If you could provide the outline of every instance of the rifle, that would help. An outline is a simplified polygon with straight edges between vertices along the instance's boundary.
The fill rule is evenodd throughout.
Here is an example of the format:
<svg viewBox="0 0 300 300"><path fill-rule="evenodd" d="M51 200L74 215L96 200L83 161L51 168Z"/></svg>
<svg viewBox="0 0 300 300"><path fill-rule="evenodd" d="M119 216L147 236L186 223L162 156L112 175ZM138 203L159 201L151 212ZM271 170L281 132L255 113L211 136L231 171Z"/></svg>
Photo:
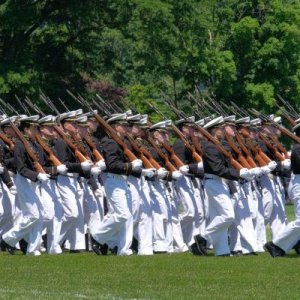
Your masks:
<svg viewBox="0 0 300 300"><path fill-rule="evenodd" d="M215 145L220 153L224 154L229 160L234 169L240 170L244 167L234 159L230 152L225 149L220 142L215 138L207 131L203 128L195 123L195 124L197 128L204 137ZM174 110L174 109L177 110L175 107L171 106L171 109Z"/></svg>
<svg viewBox="0 0 300 300"><path fill-rule="evenodd" d="M282 152L285 158L288 159L290 158L288 153L285 147L272 135L269 136L272 141L276 146L278 150Z"/></svg>
<svg viewBox="0 0 300 300"><path fill-rule="evenodd" d="M256 160L260 167L267 165L271 160L270 160L268 156L265 155L258 145L254 146L249 138L248 140L247 138L246 142L249 148L252 152L254 156L255 161Z"/></svg>
<svg viewBox="0 0 300 300"><path fill-rule="evenodd" d="M196 163L198 163L202 161L202 160L201 156L197 153L194 147L190 145L190 144L186 139L180 130L172 123L171 122L171 127L172 129L180 139L188 150L191 152L192 157ZM165 117L156 107L149 103L148 104L153 110L157 112L165 118ZM174 150L172 155L174 156ZM167 149L166 150L169 152ZM199 146L200 148L200 145Z"/></svg>
<svg viewBox="0 0 300 300"><path fill-rule="evenodd" d="M68 90L67 91L71 97L81 104L85 106L89 109L89 111L93 113L96 119L100 125L106 132L109 136L119 144L128 160L131 162L137 159L137 158L128 148L125 142L120 138L112 127L100 117L100 115L94 112L91 106L81 97L77 97L74 95Z"/></svg>
<svg viewBox="0 0 300 300"><path fill-rule="evenodd" d="M36 172L41 173L46 173L40 163L37 155L35 152L31 147L30 143L29 142L24 136L14 123L9 119L9 122L12 128L22 143L23 143L25 150L29 156L33 163L34 169L35 167ZM3 108L0 108L0 112L3 114L5 114Z"/></svg>
<svg viewBox="0 0 300 300"><path fill-rule="evenodd" d="M84 162L88 160L81 152L78 148L73 142L58 125L54 125L53 128L56 130L67 145L73 152L75 156L79 161L80 163ZM58 115L60 114L51 101L44 97L46 96L41 96L41 98L44 102L47 105L55 111Z"/></svg>
<svg viewBox="0 0 300 300"><path fill-rule="evenodd" d="M300 144L300 139L299 137L295 135L287 129L270 118L255 110L256 109L251 109L252 112L262 119L271 123L272 123L273 126L279 129L282 133L288 137L296 143Z"/></svg>
<svg viewBox="0 0 300 300"><path fill-rule="evenodd" d="M231 137L227 134L225 134L225 137L228 143L231 148L236 153L238 160L244 168L246 168L250 169L251 167L250 165L242 154L242 153L238 147L236 145Z"/></svg>
<svg viewBox="0 0 300 300"><path fill-rule="evenodd" d="M273 153L274 154L276 159L283 162L284 158L278 151L276 147L277 146L272 145L263 134L260 133L259 136L260 138L265 144Z"/></svg>
<svg viewBox="0 0 300 300"><path fill-rule="evenodd" d="M255 162L249 152L247 148L242 140L242 139L239 133L238 132L234 133L236 134L236 139L240 147L246 156L246 159L251 168L253 168L257 167Z"/></svg>
<svg viewBox="0 0 300 300"><path fill-rule="evenodd" d="M159 156L163 159L164 163L164 164L169 171L172 172L176 171L176 170L175 166L171 163L167 155L164 154L161 150L156 144L154 140L148 135L146 138L146 139L152 146Z"/></svg>

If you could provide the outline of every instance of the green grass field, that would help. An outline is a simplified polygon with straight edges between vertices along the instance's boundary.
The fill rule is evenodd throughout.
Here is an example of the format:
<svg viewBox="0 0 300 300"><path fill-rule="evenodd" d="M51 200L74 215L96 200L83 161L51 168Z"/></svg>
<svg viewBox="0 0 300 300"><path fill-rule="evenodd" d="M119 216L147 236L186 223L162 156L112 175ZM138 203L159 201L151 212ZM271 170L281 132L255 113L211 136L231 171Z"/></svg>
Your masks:
<svg viewBox="0 0 300 300"><path fill-rule="evenodd" d="M50 256L45 254L39 257L27 257L20 254L12 256L6 253L0 253L0 299L299 299L300 295L299 275L300 271L300 258L292 252L284 258L273 259L268 254L260 254L255 257L215 257L211 255L207 257L196 257L190 254L157 255L149 257L141 257L137 256L125 257L108 256L104 257L97 256L92 253L74 254L63 254L59 256ZM287 206L288 215L292 218L293 212L292 206Z"/></svg>

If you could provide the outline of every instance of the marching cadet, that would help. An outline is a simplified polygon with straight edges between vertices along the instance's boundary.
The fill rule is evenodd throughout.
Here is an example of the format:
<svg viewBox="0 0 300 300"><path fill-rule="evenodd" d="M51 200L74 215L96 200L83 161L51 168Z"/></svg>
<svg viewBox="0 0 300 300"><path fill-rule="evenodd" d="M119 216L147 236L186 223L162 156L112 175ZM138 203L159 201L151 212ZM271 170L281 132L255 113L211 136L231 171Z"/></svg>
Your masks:
<svg viewBox="0 0 300 300"><path fill-rule="evenodd" d="M273 257L280 257L285 255L290 249L294 248L299 255L300 253L300 193L300 145L296 143L292 145L291 160L291 167L292 173L291 180L289 186L289 196L294 204L295 216L295 220L289 223L276 234L273 238L271 242L266 243L264 247L267 252ZM293 131L294 131L297 137L300 137L300 122L293 127Z"/></svg>
<svg viewBox="0 0 300 300"><path fill-rule="evenodd" d="M180 138L177 138L173 145L174 152L184 164L178 169L185 175L174 182L183 210L181 214L180 214L182 230L185 243L192 248L195 242L193 236L200 234L200 225L203 221L204 217L203 210L203 199L201 199L200 191L196 185L195 187L195 181L191 176L203 174L203 162L195 163L191 153ZM194 126L195 117L190 117L190 118L178 120L175 123L186 139L191 139L195 133Z"/></svg>
<svg viewBox="0 0 300 300"><path fill-rule="evenodd" d="M7 144L0 140L0 161L2 162L0 166L1 175L0 176L1 180L0 180L2 195L0 203L0 241L3 234L9 230L13 225L14 220L16 216L16 212L15 201L17 191L14 182L15 171L13 154L14 142L10 134L6 134L7 138L10 140L10 144ZM6 127L10 127L10 123L15 121L16 117L6 118L8 117L4 116L0 123L0 128L4 131Z"/></svg>
<svg viewBox="0 0 300 300"><path fill-rule="evenodd" d="M117 237L117 255L131 255L132 251L130 248L132 240L133 234L131 206L132 207L129 188L127 184L127 176L133 172L138 171L142 168L142 164L141 160L137 159L131 162L128 162L117 142L107 136L101 126L98 126L96 135L100 138L102 153L105 160L106 168L104 179L105 192L109 203L109 211L97 228L95 227L91 228L91 233L94 239L99 243L98 248L93 247L94 252L98 255L103 254L101 246L104 244L108 244L111 239ZM108 123L112 123L116 120L120 118L120 115L116 115L107 120Z"/></svg>
<svg viewBox="0 0 300 300"><path fill-rule="evenodd" d="M58 190L56 184L57 175L60 174L64 175L68 172L66 165L60 163L58 166L53 166L53 162L48 161L46 166L52 168L52 175L48 181L41 184L41 188L39 190L40 195L43 206L44 214L44 226L47 235L46 242L45 246L48 253L54 255L63 253L60 246L59 242L61 227L61 223L63 211ZM48 146L58 135L52 126L57 124L54 116L49 115L44 117L39 120L39 133L43 142ZM38 137L37 139L38 143L40 143Z"/></svg>
<svg viewBox="0 0 300 300"><path fill-rule="evenodd" d="M240 170L233 169L225 157L212 142L208 141L202 143L203 153L204 151L203 159L204 171L205 175L204 180L204 186L209 202L209 215L210 219L206 228L201 235L196 235L195 240L201 253L206 254L206 246L208 240L213 246L215 255L220 256L230 256L230 249L228 243L228 229L234 221L234 209L230 197L229 187L224 179L234 180L238 180L241 178L248 180L252 179L252 176L248 169L243 168ZM225 137L223 117L219 117L207 123L204 128L210 131L211 135L215 138L220 141Z"/></svg>
<svg viewBox="0 0 300 300"><path fill-rule="evenodd" d="M15 161L17 170L16 183L18 194L18 200L22 214L16 221L13 227L3 235L3 241L5 242L9 252L13 254L12 248L23 238L28 242L27 255L37 256L41 254L39 250L40 246L43 226L43 209L38 192L39 185L49 180L49 175L45 173L37 172L22 142L19 139L16 143L14 150ZM39 160L44 160L43 155L38 149L34 141L37 128L37 124L38 116L32 116L20 119L20 130L24 135L33 151L37 153Z"/></svg>
<svg viewBox="0 0 300 300"><path fill-rule="evenodd" d="M66 174L59 174L57 177L57 186L61 200L61 202L63 209L63 213L60 237L60 245L66 240L69 240L70 253L76 253L85 248L84 223L82 208L80 204L80 189L78 181L79 173L84 172L89 172L92 166L91 162L87 160L83 162L79 162L72 151L61 137L57 137L52 143L52 148L60 162L66 165L68 170ZM77 111L73 111L62 114L57 117L57 121L61 123L62 128L69 134L68 138L77 133L77 128L75 123L77 118L82 112L82 110Z"/></svg>

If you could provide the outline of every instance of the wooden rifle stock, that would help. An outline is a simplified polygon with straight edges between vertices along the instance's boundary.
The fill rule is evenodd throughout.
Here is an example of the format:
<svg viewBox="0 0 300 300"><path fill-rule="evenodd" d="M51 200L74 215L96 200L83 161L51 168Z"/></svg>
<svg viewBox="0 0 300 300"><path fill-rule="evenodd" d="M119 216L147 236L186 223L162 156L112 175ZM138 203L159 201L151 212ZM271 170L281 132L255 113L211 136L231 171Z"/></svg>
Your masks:
<svg viewBox="0 0 300 300"><path fill-rule="evenodd" d="M288 153L284 146L273 136L271 134L270 137L273 143L276 145L277 149L283 153L285 158L288 159L290 158Z"/></svg>
<svg viewBox="0 0 300 300"><path fill-rule="evenodd" d="M80 162L81 163L87 161L87 158L81 153L77 147L59 126L54 126L54 129L58 132L61 137L73 152L76 157Z"/></svg>
<svg viewBox="0 0 300 300"><path fill-rule="evenodd" d="M162 143L162 145L167 151L170 155L171 158L174 162L177 168L179 168L185 164L181 161L181 160L175 153L171 146L165 143Z"/></svg>
<svg viewBox="0 0 300 300"><path fill-rule="evenodd" d="M156 144L154 140L149 136L147 137L147 141L151 144L154 149L163 160L166 167L170 172L172 172L176 171L176 170L175 166L171 163L167 155L164 154L159 148Z"/></svg>
<svg viewBox="0 0 300 300"><path fill-rule="evenodd" d="M36 133L35 138L38 143L47 154L49 159L53 165L54 166L56 167L62 164L59 160L55 155L52 150L48 145L42 138L38 133L37 135Z"/></svg>
<svg viewBox="0 0 300 300"><path fill-rule="evenodd" d="M247 148L242 140L242 139L239 133L237 131L236 133L236 139L239 145L246 156L246 159L251 168L254 168L258 166L256 164L249 152Z"/></svg>
<svg viewBox="0 0 300 300"><path fill-rule="evenodd" d="M93 157L94 157L96 162L100 161L104 159L103 157L97 149L96 146L93 141L91 137L89 136L84 136L84 138L87 143L92 150Z"/></svg>
<svg viewBox="0 0 300 300"><path fill-rule="evenodd" d="M28 140L26 139L22 133L12 121L10 124L12 128L16 134L23 144L26 151L33 163L34 169L35 167L36 172L41 173L46 173L43 168L39 162L37 155L33 150L30 145Z"/></svg>
<svg viewBox="0 0 300 300"><path fill-rule="evenodd" d="M112 139L113 139L119 144L123 151L125 155L128 159L131 162L137 159L137 157L129 150L127 146L116 133L113 128L98 115L99 114L94 113L94 115L96 119L100 125Z"/></svg>
<svg viewBox="0 0 300 300"><path fill-rule="evenodd" d="M172 123L172 128L173 130L181 140L184 144L186 148L188 148L191 153L193 160L197 163L201 162L202 160L201 156L197 153L195 149L187 140L179 129L173 124Z"/></svg>
<svg viewBox="0 0 300 300"><path fill-rule="evenodd" d="M268 141L266 137L265 137L261 134L259 134L260 139L262 140L271 151L273 151L273 155L274 154L276 159L279 161L283 161L284 159L284 157L278 152L277 148Z"/></svg>
<svg viewBox="0 0 300 300"><path fill-rule="evenodd" d="M253 145L249 139L247 139L246 142L249 148L252 152L254 156L255 161L256 160L260 167L267 165L271 160L265 155L265 157L261 154L264 154L261 149L260 149L258 145L256 146Z"/></svg>
<svg viewBox="0 0 300 300"><path fill-rule="evenodd" d="M7 144L11 151L12 150L13 150L15 145L13 141L7 136L2 132L0 132L0 139L2 139L5 143L6 144Z"/></svg>
<svg viewBox="0 0 300 300"><path fill-rule="evenodd" d="M244 168L246 168L250 169L251 167L245 158L242 154L240 150L235 144L232 138L227 134L225 136L227 141L229 145L233 150L236 154L238 158L238 160Z"/></svg>

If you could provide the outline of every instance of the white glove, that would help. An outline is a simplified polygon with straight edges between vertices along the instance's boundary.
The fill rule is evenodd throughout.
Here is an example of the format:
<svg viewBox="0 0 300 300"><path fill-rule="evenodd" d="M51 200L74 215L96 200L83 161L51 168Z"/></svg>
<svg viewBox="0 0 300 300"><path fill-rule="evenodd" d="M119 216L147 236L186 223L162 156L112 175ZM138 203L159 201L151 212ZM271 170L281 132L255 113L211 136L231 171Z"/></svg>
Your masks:
<svg viewBox="0 0 300 300"><path fill-rule="evenodd" d="M101 160L96 163L96 164L100 169L102 171L106 169L106 165L104 159Z"/></svg>
<svg viewBox="0 0 300 300"><path fill-rule="evenodd" d="M274 161L272 161L268 163L268 166L271 171L272 171L277 167L277 163Z"/></svg>
<svg viewBox="0 0 300 300"><path fill-rule="evenodd" d="M284 169L289 170L291 167L291 160L289 159L283 159L285 160L281 161L281 164Z"/></svg>
<svg viewBox="0 0 300 300"><path fill-rule="evenodd" d="M180 167L179 170L182 174L187 174L189 171L189 166L188 165L184 165Z"/></svg>
<svg viewBox="0 0 300 300"><path fill-rule="evenodd" d="M91 173L93 176L97 176L101 171L100 167L96 166L93 166L91 169Z"/></svg>
<svg viewBox="0 0 300 300"><path fill-rule="evenodd" d="M4 166L3 168L2 164L0 164L0 173L1 175L4 171Z"/></svg>
<svg viewBox="0 0 300 300"><path fill-rule="evenodd" d="M136 159L131 162L132 166L132 170L137 171L142 168L142 161L140 159Z"/></svg>
<svg viewBox="0 0 300 300"><path fill-rule="evenodd" d="M157 170L157 175L159 179L161 179L165 177L168 173L168 172L165 168L161 168Z"/></svg>
<svg viewBox="0 0 300 300"><path fill-rule="evenodd" d="M50 175L45 173L38 173L37 179L41 182L43 183L44 182L48 181L50 179Z"/></svg>
<svg viewBox="0 0 300 300"><path fill-rule="evenodd" d="M63 175L67 173L68 169L65 164L60 164L62 165L57 166L57 171L58 173Z"/></svg>
<svg viewBox="0 0 300 300"><path fill-rule="evenodd" d="M266 165L260 168L262 172L262 174L267 174L271 172L272 170L268 167L270 166Z"/></svg>
<svg viewBox="0 0 300 300"><path fill-rule="evenodd" d="M141 175L146 177L151 178L155 175L156 169L152 168L147 168L149 169L142 169Z"/></svg>
<svg viewBox="0 0 300 300"><path fill-rule="evenodd" d="M203 162L201 159L201 163L200 161L197 165L199 171L202 171L204 169Z"/></svg>
<svg viewBox="0 0 300 300"><path fill-rule="evenodd" d="M85 161L81 163L81 167L83 171L89 171L91 168L93 164L91 161L87 160L88 161Z"/></svg>
<svg viewBox="0 0 300 300"><path fill-rule="evenodd" d="M183 174L178 170L174 171L172 173L172 179L177 180L183 176Z"/></svg>
<svg viewBox="0 0 300 300"><path fill-rule="evenodd" d="M251 175L257 177L262 175L263 174L264 174L262 169L258 167L256 167L249 170L249 171Z"/></svg>
<svg viewBox="0 0 300 300"><path fill-rule="evenodd" d="M14 185L10 187L9 190L12 195L16 195L17 194L17 190L15 185Z"/></svg>
<svg viewBox="0 0 300 300"><path fill-rule="evenodd" d="M103 197L103 193L101 189L99 188L94 191L94 196L98 198L99 198Z"/></svg>
<svg viewBox="0 0 300 300"><path fill-rule="evenodd" d="M239 176L244 179L247 180L252 180L254 176L251 174L250 170L246 168L242 168L240 171Z"/></svg>

